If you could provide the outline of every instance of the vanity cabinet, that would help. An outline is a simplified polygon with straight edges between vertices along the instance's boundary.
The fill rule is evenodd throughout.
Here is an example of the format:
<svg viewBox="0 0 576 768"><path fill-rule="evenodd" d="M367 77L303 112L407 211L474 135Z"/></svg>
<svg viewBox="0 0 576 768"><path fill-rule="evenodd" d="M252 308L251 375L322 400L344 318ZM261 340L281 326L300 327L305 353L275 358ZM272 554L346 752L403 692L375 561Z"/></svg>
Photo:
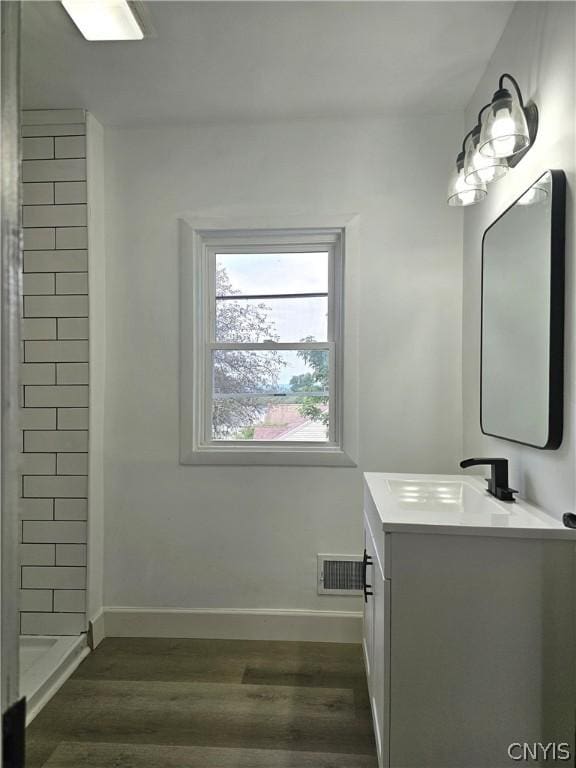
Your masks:
<svg viewBox="0 0 576 768"><path fill-rule="evenodd" d="M381 555L376 545L368 523L365 524L366 598L364 616L363 649L369 684L369 692L373 718L375 739L380 765L386 765L382 760L383 751L389 739L388 728L389 695L388 694L390 666L389 662L390 592L390 582L384 578Z"/></svg>
<svg viewBox="0 0 576 768"><path fill-rule="evenodd" d="M456 527L389 523L370 482L365 482L364 539L366 554L366 597L363 628L363 646L379 768L508 768L515 763L507 754L511 744L569 743L572 762L547 760L533 765L574 765L575 655L574 585L576 579L574 538L550 537L522 533L486 531Z"/></svg>

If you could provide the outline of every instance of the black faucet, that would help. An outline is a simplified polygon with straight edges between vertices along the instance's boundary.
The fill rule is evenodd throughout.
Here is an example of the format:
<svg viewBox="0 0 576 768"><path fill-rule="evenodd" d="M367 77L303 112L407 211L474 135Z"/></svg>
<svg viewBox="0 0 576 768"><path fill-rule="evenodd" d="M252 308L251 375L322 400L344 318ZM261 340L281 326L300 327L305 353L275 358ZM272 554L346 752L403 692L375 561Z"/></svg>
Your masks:
<svg viewBox="0 0 576 768"><path fill-rule="evenodd" d="M460 467L464 468L481 465L487 465L491 467L491 477L486 479L488 484L488 492L500 500L512 502L515 501L514 496L517 491L508 487L508 460L501 458L470 458L460 462Z"/></svg>

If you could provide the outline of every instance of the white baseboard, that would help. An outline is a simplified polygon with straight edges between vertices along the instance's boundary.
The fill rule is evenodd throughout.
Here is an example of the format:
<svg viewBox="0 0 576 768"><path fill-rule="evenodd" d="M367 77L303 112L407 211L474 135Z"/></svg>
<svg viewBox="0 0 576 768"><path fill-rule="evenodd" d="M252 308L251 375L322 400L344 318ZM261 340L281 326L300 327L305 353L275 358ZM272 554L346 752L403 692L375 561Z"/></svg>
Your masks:
<svg viewBox="0 0 576 768"><path fill-rule="evenodd" d="M102 641L105 637L105 624L104 609L100 609L96 615L89 621L88 641L91 649L94 650Z"/></svg>
<svg viewBox="0 0 576 768"><path fill-rule="evenodd" d="M103 631L105 637L139 637L194 638L273 640L352 643L361 643L362 614L356 612L278 610L216 609L171 609L128 607L104 607L103 612Z"/></svg>

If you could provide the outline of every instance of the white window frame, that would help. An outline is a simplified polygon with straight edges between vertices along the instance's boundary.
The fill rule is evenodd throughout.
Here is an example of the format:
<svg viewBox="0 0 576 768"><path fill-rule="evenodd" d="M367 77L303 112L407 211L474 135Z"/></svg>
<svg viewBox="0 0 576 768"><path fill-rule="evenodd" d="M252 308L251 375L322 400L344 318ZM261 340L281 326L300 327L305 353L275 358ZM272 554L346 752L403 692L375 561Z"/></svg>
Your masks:
<svg viewBox="0 0 576 768"><path fill-rule="evenodd" d="M345 440L347 434L344 415L344 361L345 227L235 228L196 226L184 220L180 220L180 442L180 464L230 464L356 466ZM330 411L329 440L320 442L274 441L216 441L211 439L212 394L210 380L213 350L238 348L271 350L315 348L328 350L330 363ZM214 337L216 304L214 279L215 273L215 254L227 252L252 252L263 247L269 252L329 252L328 319L328 341L310 344L265 342L252 344L218 343Z"/></svg>

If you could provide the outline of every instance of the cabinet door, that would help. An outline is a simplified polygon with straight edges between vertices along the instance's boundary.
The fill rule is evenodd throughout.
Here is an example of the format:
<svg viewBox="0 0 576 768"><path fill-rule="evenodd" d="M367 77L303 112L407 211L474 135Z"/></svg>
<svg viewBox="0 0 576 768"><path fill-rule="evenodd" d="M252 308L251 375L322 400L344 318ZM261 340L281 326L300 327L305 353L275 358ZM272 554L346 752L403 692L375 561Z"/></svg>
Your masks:
<svg viewBox="0 0 576 768"><path fill-rule="evenodd" d="M372 568L372 590L374 594L369 599L372 603L372 626L373 632L372 655L371 684L370 694L371 698L376 745L378 754L378 760L380 768L386 768L389 764L389 718L388 714L389 704L390 642L390 618L389 614L390 604L390 582L384 579L379 563L376 559Z"/></svg>
<svg viewBox="0 0 576 768"><path fill-rule="evenodd" d="M364 603L363 626L363 649L369 690L371 691L372 684L371 681L373 662L374 605L372 597L368 596ZM370 532L365 525L364 534L364 542L365 552L368 559L368 563L375 563L375 557L374 546ZM374 567L373 565L366 565L366 580L367 584L371 584Z"/></svg>

